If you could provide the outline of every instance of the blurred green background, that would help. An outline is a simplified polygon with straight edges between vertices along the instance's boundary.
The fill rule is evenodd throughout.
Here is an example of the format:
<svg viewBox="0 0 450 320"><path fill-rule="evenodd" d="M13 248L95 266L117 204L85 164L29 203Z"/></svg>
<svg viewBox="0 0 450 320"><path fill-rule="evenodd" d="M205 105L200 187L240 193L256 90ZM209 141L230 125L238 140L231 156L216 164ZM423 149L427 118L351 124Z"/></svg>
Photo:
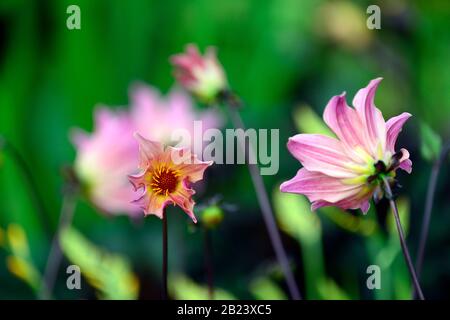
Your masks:
<svg viewBox="0 0 450 320"><path fill-rule="evenodd" d="M241 114L249 128L280 128L280 170L277 175L264 177L268 191L276 190L279 183L292 177L300 165L283 147L288 137L309 128L300 118L310 107L319 117L330 97L347 90L349 99L372 78L384 77L375 100L387 119L406 110L413 114L398 142L412 153L413 173L399 175L401 207L405 221L409 221L408 244L415 258L431 162L421 155L420 127L426 124L445 142L450 138L450 1L355 1L289 0L257 1L241 0L217 1L199 0L189 1L87 0L55 1L1 0L0 5L0 134L8 138L24 155L43 198L51 232L56 229L61 204L63 183L61 168L74 162L75 151L68 137L70 128L77 127L92 131L94 106L99 103L110 105L128 105L128 85L139 79L166 92L175 84L167 57L181 51L186 43L197 43L202 50L209 45L216 46L231 85L247 103ZM331 208L312 214L303 197L274 194L274 204L285 244L301 288L307 298L326 299L407 299L410 292L409 278L399 247L396 232L392 233L385 202L362 217L359 212L343 213ZM136 222L125 217L105 217L82 199L78 204L73 225L76 230L66 236L67 252L54 293L54 298L160 298L161 220L152 217ZM287 294L269 242L246 167L241 165L214 168L214 180L196 198L198 204L217 194L238 207L237 211L226 213L224 221L213 233L215 283L222 290L216 296L228 298L286 298ZM31 199L24 177L7 154L0 153L0 264L0 299L32 299L36 297L36 283L44 269L53 233L46 232ZM203 233L192 227L180 209L169 210L171 294L175 298L204 298ZM447 160L440 173L422 278L424 292L427 298L448 298L450 294L450 234L449 172ZM109 261L106 280L83 278L82 290L67 290L65 267L73 262L81 263L78 254L94 248L119 256L124 265ZM372 264L380 265L382 272L382 289L370 291L366 286L366 267ZM381 7L381 30L368 30L366 9L371 3ZM75 3L81 8L81 30L68 30L66 8ZM15 249L10 236L18 241L17 248L34 267L18 272L10 258ZM30 248L27 254L18 224L25 232ZM95 279L100 269L90 260ZM117 287L116 283L132 283L126 289ZM136 281L140 284L132 293L127 292ZM6 231L11 224L17 224L12 230ZM11 275L12 268L20 277Z"/></svg>

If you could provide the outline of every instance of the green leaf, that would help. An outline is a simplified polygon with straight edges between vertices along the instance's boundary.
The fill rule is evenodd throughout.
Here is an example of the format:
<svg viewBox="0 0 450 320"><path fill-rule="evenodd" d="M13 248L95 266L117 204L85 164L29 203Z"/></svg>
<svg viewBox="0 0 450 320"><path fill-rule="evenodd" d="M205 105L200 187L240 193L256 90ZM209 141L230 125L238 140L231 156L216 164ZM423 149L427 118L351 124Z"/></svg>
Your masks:
<svg viewBox="0 0 450 320"><path fill-rule="evenodd" d="M168 283L170 295L176 299L181 300L209 300L209 295L207 286L198 284L191 279L186 276L182 274L173 274L169 276ZM214 300L235 300L236 298L230 293L222 289L218 288L214 288Z"/></svg>
<svg viewBox="0 0 450 320"><path fill-rule="evenodd" d="M421 142L421 146L420 150L422 155L426 160L431 161L438 159L442 146L442 142L441 138L430 126L423 122L421 122L420 125Z"/></svg>
<svg viewBox="0 0 450 320"><path fill-rule="evenodd" d="M303 105L299 107L294 111L294 120L297 128L299 132L303 133L316 134L322 134L328 136L334 137L334 135L324 122L321 117L316 114L312 108L307 105Z"/></svg>
<svg viewBox="0 0 450 320"><path fill-rule="evenodd" d="M281 288L277 285L274 281L267 277L260 277L253 280L250 285L250 291L254 297L258 300L287 300L288 298Z"/></svg>
<svg viewBox="0 0 450 320"><path fill-rule="evenodd" d="M132 271L129 261L124 257L118 254L108 252L96 246L89 241L81 234L73 228L66 228L61 234L60 239L60 243L62 250L69 260L80 267L82 275L86 277L87 281L98 290L99 297L102 299L113 300L132 300L138 297L139 284L137 278Z"/></svg>

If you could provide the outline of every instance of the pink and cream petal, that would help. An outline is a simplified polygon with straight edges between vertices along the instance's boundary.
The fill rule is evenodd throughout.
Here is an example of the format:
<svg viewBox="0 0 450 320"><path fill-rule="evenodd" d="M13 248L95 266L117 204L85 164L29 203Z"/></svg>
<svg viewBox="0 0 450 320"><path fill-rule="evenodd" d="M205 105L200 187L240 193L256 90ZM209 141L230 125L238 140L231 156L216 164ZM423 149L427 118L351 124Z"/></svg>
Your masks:
<svg viewBox="0 0 450 320"><path fill-rule="evenodd" d="M135 133L134 135L139 144L139 148L140 156L139 166L141 169L145 169L153 159L163 152L163 146L158 142L148 140L143 137L138 133Z"/></svg>
<svg viewBox="0 0 450 320"><path fill-rule="evenodd" d="M381 111L375 106L374 101L376 90L382 78L378 78L371 81L366 88L360 89L354 97L353 104L362 121L365 125L363 126L365 134L366 140L370 142L370 150L374 156L377 154L380 142L381 144L381 149L384 150L386 138L386 125Z"/></svg>
<svg viewBox="0 0 450 320"><path fill-rule="evenodd" d="M404 112L404 113L389 119L386 123L386 132L387 130L386 139L386 149L391 152L394 153L395 147L396 142L399 134L400 133L405 122L411 117L411 113Z"/></svg>
<svg viewBox="0 0 450 320"><path fill-rule="evenodd" d="M301 168L294 178L281 184L280 189L283 192L303 194L308 197L311 202L321 200L334 203L357 194L361 191L362 185L347 185L342 183L340 179L330 177L321 173L308 171L305 168Z"/></svg>
<svg viewBox="0 0 450 320"><path fill-rule="evenodd" d="M353 178L357 175L347 167L354 162L343 152L343 149L341 142L333 138L317 134L299 134L289 139L287 146L288 149L295 158L300 161L307 170L316 172L320 172L329 176L339 178Z"/></svg>

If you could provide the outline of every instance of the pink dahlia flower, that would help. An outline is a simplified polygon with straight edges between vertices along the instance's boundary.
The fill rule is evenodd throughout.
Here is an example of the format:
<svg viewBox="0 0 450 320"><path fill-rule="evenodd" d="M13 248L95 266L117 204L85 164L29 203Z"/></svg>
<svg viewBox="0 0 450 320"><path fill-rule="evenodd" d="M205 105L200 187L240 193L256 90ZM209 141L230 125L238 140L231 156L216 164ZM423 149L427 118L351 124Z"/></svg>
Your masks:
<svg viewBox="0 0 450 320"><path fill-rule="evenodd" d="M191 44L186 47L185 53L175 55L170 59L175 68L175 76L181 85L193 94L206 103L211 103L215 101L219 94L221 92L227 89L227 80L223 68L217 58L215 49L212 47L208 47L204 57L200 54L197 46Z"/></svg>
<svg viewBox="0 0 450 320"><path fill-rule="evenodd" d="M135 136L139 143L140 156L139 169L142 171L136 175L130 175L129 179L136 191L142 188L142 195L134 202L142 209L146 215L153 214L163 219L164 208L169 204L177 205L185 211L194 222L197 221L193 211L194 203L192 196L196 192L191 188L191 184L202 180L204 172L213 162L203 162L198 160L196 155L192 154L189 148L177 148L169 147L165 148L161 143L148 140L137 134Z"/></svg>
<svg viewBox="0 0 450 320"><path fill-rule="evenodd" d="M409 157L409 152L403 148L396 152L395 147L396 141L404 123L412 115L404 113L385 121L381 112L374 104L374 98L377 87L382 79L378 78L371 81L368 86L358 91L353 101L354 109L347 105L344 93L331 99L325 109L323 117L325 122L338 138L315 134L299 134L289 139L287 146L292 155L301 162L303 166L292 179L283 183L280 188L283 192L303 194L312 202L312 210L326 206L336 206L345 209L361 209L365 214L368 210L370 197L375 193L379 195L381 191L381 182L383 177L393 180L397 167L410 173L412 169L412 163Z"/></svg>
<svg viewBox="0 0 450 320"><path fill-rule="evenodd" d="M129 186L127 175L136 168L138 161L138 145L132 135L134 128L131 119L125 111L114 112L104 107L99 107L95 113L95 131L90 135L79 130L74 131L72 138L77 150L74 168L75 172L83 187L86 194L93 203L102 210L108 213L116 214L121 213L136 214L140 212L131 202L134 195L133 191Z"/></svg>

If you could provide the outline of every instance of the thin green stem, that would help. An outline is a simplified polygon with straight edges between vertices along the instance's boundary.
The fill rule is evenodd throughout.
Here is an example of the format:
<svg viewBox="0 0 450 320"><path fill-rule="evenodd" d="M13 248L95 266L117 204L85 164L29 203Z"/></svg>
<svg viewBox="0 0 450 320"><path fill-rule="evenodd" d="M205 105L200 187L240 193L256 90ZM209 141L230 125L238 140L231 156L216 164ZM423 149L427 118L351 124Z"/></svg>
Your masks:
<svg viewBox="0 0 450 320"><path fill-rule="evenodd" d="M245 140L238 139L240 142L242 151L246 156L246 160L253 184L262 214L269 236L273 248L277 259L281 267L292 299L295 300L301 300L301 295L290 266L274 217L267 192L265 188L263 180L260 174L259 166L257 164L253 164L247 159L256 159L252 146L250 144L247 154L246 149ZM241 117L237 109L238 109L240 102L236 96L230 96L223 99L228 107L231 119L235 128L245 130L245 127Z"/></svg>
<svg viewBox="0 0 450 320"><path fill-rule="evenodd" d="M392 191L389 183L386 178L383 178L385 194L386 197L389 201L395 220L397 229L399 234L399 238L405 261L409 270L412 281L416 292L421 300L425 300L424 296L421 289L409 252L405 239L404 233L402 228L397 206L393 198Z"/></svg>
<svg viewBox="0 0 450 320"><path fill-rule="evenodd" d="M70 191L63 198L58 227L57 231L53 239L49 255L47 262L42 285L39 295L40 299L51 299L53 289L61 262L63 255L59 243L59 238L62 231L63 230L71 225L75 211L76 205L76 195Z"/></svg>
<svg viewBox="0 0 450 320"><path fill-rule="evenodd" d="M424 212L421 231L419 244L415 267L416 265L417 274L420 280L423 263L425 252L426 243L427 241L429 228L433 206L434 197L440 169L442 164L450 151L450 142L442 149L439 156L434 163L431 172L429 180Z"/></svg>
<svg viewBox="0 0 450 320"><path fill-rule="evenodd" d="M204 229L204 252L205 266L207 278L208 290L208 295L210 300L214 300L214 270L213 266L212 247L212 243L211 234L210 230L206 227Z"/></svg>
<svg viewBox="0 0 450 320"><path fill-rule="evenodd" d="M162 297L163 301L168 299L167 287L168 265L168 236L167 219L167 215L165 211L165 209L163 213L162 230L162 250L163 254L162 261L162 281L163 279L162 288Z"/></svg>

